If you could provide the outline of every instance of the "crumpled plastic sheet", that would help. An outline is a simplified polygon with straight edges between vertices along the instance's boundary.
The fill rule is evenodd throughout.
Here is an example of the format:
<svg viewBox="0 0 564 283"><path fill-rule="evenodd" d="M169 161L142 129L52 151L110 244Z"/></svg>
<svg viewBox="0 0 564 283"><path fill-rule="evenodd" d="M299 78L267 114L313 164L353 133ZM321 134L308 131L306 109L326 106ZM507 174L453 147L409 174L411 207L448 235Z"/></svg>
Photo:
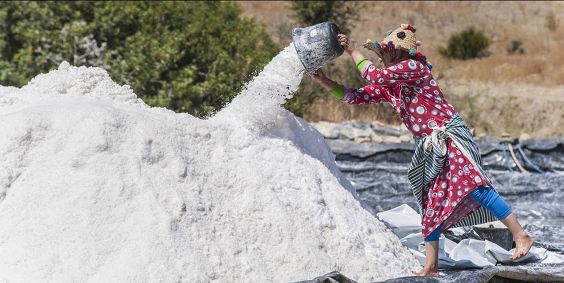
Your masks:
<svg viewBox="0 0 564 283"><path fill-rule="evenodd" d="M357 283L357 282L345 276L337 271L334 271L327 274L323 275L322 275L311 280L295 282L296 283Z"/></svg>
<svg viewBox="0 0 564 283"><path fill-rule="evenodd" d="M507 264L524 263L553 263L564 264L564 255L552 252L542 248L533 246L527 255L517 260L509 260L515 249L506 250L495 243L486 240L464 239L457 243L441 235L439 242L439 268L447 268L451 269L492 267L499 263ZM420 215L409 206L404 204L393 209L376 214L378 218L384 222L408 249L412 252L423 266L425 263L425 250L423 238L421 231L420 219ZM456 235L461 235L467 233L471 228L454 228L449 230Z"/></svg>
<svg viewBox="0 0 564 283"><path fill-rule="evenodd" d="M513 282L564 282L564 270L563 257L561 237L562 201L561 189L564 185L564 138L512 141L506 138L488 138L476 140L484 161L485 168L494 180L496 188L511 204L520 219L526 219L529 224L525 225L536 239L541 239L548 242L536 243L530 254L516 262L509 261L508 257L513 253L491 242L477 241L468 237L470 229L455 228L446 235L450 238L441 237L440 278L409 277L390 279L384 282ZM390 211L402 204L407 204L403 209L410 210L418 216L404 219L405 223L399 223L395 227L389 226L405 244L413 247L412 251L424 264L424 247L420 230L420 218L414 210L416 207L405 174L415 148L414 144L395 144L357 143L341 140L326 140L336 156L336 160L342 172L350 179L365 202L374 209L374 214ZM510 173L503 158L501 143L506 141L519 145L529 160L549 174L539 174L530 167L514 147L515 153L520 163L533 174L528 175L519 172L512 159L508 161L516 172ZM301 281L305 283L316 282L356 282L336 271L315 278L316 281ZM540 203L544 205L532 205Z"/></svg>
<svg viewBox="0 0 564 283"><path fill-rule="evenodd" d="M494 282L498 283L521 282L564 282L564 264L527 264L519 266L497 266L480 269L444 272L441 273L439 278L420 277L412 276L390 279L384 281L372 282L373 283L454 283L479 283ZM324 275L319 276L311 280L295 282L293 283L358 283L337 271L333 271Z"/></svg>
<svg viewBox="0 0 564 283"><path fill-rule="evenodd" d="M520 141L520 145L528 158L547 173L541 174L532 169L522 158L521 154L514 149L515 153L522 164L532 174L526 174L517 169L511 156L509 162L515 172L508 170L500 144L503 139L486 138L477 140L484 162L486 171L492 180L494 187L509 205L526 230L537 239L541 239L542 247L552 251L564 249L564 225L564 193L564 139L560 138ZM354 186L362 200L376 212L386 211L406 203L417 211L417 205L406 176L415 145L411 144L393 144L357 143L339 140L327 140L335 155L339 169Z"/></svg>
<svg viewBox="0 0 564 283"><path fill-rule="evenodd" d="M326 139L327 144L331 147L333 151L337 156L337 160L379 161L409 163L416 146L412 143L356 143L352 141L335 139ZM564 170L564 138L549 138L545 139L523 140L513 144L519 145L529 160L541 169L548 172L556 172ZM501 143L511 140L500 138L485 138L475 140L487 169L504 170L508 170L504 159ZM518 160L527 171L536 172L526 161L517 149L514 149ZM515 167L512 159L509 164ZM511 159L508 151L507 156Z"/></svg>
<svg viewBox="0 0 564 283"><path fill-rule="evenodd" d="M545 249L533 246L528 254L524 257L513 261L508 259L513 253L513 249L508 251L493 242L473 239L464 239L457 243L441 235L439 242L439 258L440 278L429 278L412 276L392 279L380 282L448 282L471 283L485 283L497 278L496 282L511 282L516 280L528 282L564 282L564 255L552 252ZM423 266L425 262L425 252L420 223L420 215L409 206L404 204L393 209L376 214L400 239L402 243L412 252ZM301 281L297 283L352 283L357 282L336 271L334 271L307 281ZM469 228L456 228L449 230L460 236L468 232Z"/></svg>

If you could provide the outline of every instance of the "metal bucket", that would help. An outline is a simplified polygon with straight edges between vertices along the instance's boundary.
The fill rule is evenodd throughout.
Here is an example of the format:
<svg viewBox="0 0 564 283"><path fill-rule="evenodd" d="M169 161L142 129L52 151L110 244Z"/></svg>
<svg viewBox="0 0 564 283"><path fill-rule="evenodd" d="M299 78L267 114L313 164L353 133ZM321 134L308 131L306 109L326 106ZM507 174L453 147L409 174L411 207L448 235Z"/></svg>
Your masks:
<svg viewBox="0 0 564 283"><path fill-rule="evenodd" d="M329 21L303 28L294 28L292 31L292 37L295 48L300 59L305 68L306 72L311 75L318 69L330 61L342 55L344 51L344 47L341 45L337 35L340 33L339 28L333 23Z"/></svg>

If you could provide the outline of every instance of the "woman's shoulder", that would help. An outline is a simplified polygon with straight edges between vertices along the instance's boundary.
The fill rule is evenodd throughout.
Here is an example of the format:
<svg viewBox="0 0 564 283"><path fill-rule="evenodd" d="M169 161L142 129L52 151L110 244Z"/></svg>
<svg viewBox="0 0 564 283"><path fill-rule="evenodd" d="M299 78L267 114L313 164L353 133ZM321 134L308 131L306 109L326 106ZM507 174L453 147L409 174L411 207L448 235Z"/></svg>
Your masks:
<svg viewBox="0 0 564 283"><path fill-rule="evenodd" d="M419 72L430 73L430 71L426 65L419 61L414 59L408 59L401 61L387 68L392 71L399 71L404 72L408 71L412 72L415 71Z"/></svg>
<svg viewBox="0 0 564 283"><path fill-rule="evenodd" d="M391 66L415 66L421 68L425 65L418 60L409 58L402 61L401 61Z"/></svg>

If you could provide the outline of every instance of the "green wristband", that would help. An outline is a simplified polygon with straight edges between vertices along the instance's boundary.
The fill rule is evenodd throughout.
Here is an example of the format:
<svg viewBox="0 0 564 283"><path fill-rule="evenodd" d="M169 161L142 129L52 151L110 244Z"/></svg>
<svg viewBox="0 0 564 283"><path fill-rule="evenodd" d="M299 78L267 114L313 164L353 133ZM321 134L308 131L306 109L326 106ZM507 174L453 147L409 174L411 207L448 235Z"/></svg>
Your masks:
<svg viewBox="0 0 564 283"><path fill-rule="evenodd" d="M366 62L367 61L369 60L365 58L361 60L356 64L358 65L356 65L360 73L361 72L362 72L363 67Z"/></svg>
<svg viewBox="0 0 564 283"><path fill-rule="evenodd" d="M344 86L338 83L335 83L333 89L329 92L333 95L342 100L343 99L345 94L344 90Z"/></svg>

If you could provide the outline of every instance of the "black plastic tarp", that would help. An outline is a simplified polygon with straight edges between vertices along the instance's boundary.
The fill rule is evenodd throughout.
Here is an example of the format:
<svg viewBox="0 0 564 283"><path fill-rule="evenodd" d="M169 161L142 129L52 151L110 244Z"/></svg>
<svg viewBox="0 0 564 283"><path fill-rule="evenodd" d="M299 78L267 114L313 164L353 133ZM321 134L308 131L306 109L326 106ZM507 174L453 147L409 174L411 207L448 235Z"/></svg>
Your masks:
<svg viewBox="0 0 564 283"><path fill-rule="evenodd" d="M555 138L519 141L505 138L486 138L476 140L484 162L485 170L492 179L496 189L510 205L518 217L528 223L524 228L538 241L535 245L559 252L564 251L564 138ZM406 175L415 147L414 143L356 143L348 140L329 139L325 140L335 153L337 164L342 172L354 185L363 201L373 208L375 213L390 209L405 203L417 209ZM383 282L464 282L473 283L496 282L564 282L564 264L523 264L516 266L498 266L481 269L465 270L441 270L442 276L438 279L434 278L408 277L391 279ZM335 282L350 283L355 280L335 271L301 283ZM510 143L517 161L530 173L520 172L509 150ZM546 173L542 175L537 169Z"/></svg>
<svg viewBox="0 0 564 283"><path fill-rule="evenodd" d="M445 272L441 277L437 278L421 277L411 276L391 279L384 281L372 282L377 283L383 282L390 283L448 283L479 283L490 282L494 283L511 282L564 282L564 265L560 264L526 264L528 265L510 266L498 266L480 269ZM357 283L357 281L342 274L337 271L334 271L309 280L296 282L294 283Z"/></svg>

